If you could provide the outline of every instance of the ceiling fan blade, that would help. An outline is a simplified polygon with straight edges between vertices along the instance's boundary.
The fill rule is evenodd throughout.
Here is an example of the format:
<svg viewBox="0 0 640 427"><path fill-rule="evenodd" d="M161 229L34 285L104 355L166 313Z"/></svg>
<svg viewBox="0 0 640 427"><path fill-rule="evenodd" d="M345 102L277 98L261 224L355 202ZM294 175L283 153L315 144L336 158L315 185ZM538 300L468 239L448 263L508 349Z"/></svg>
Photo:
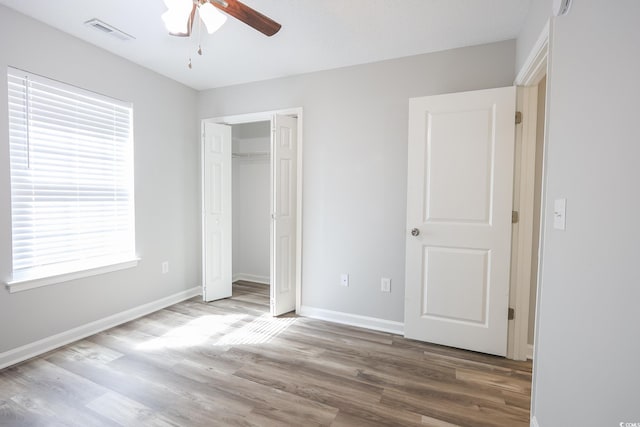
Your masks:
<svg viewBox="0 0 640 427"><path fill-rule="evenodd" d="M214 6L255 29L268 36L272 36L280 30L281 25L266 16L237 0L209 0Z"/></svg>
<svg viewBox="0 0 640 427"><path fill-rule="evenodd" d="M188 37L190 36L192 31L193 25L195 19L195 15L197 7L196 3L194 3L192 9L192 10L189 16L187 26L187 32L185 33L178 33L170 32L169 34L173 36L184 37Z"/></svg>

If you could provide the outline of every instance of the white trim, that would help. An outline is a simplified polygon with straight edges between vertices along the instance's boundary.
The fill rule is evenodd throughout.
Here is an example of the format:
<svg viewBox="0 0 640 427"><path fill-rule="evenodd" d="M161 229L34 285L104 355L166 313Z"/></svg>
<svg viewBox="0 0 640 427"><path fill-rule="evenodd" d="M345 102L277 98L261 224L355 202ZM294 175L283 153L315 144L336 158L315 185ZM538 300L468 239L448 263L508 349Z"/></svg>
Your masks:
<svg viewBox="0 0 640 427"><path fill-rule="evenodd" d="M0 353L0 369L13 365L65 345L79 340L154 312L201 294L201 287L197 286L157 300L115 314L80 326L34 342Z"/></svg>
<svg viewBox="0 0 640 427"><path fill-rule="evenodd" d="M553 23L555 18L551 18L544 26L539 37L518 74L515 83L519 85L537 85L542 77L540 71L543 67L547 77L547 87L545 111L544 147L543 152L541 210L540 226L538 262L538 280L536 301L539 301L543 286L542 277L544 259L543 252L545 236L545 222L546 202L547 152L548 133L551 115L550 110L549 94L553 79L551 71L553 59ZM537 378L535 374L537 370L538 357L533 358L533 372L531 388L531 413L535 413L536 405ZM533 352L535 356L535 344L538 340L539 326L538 314L540 310L538 303L536 309ZM539 427L534 415L531 421L532 426ZM523 120L527 116L523 110ZM544 57L543 62L536 59Z"/></svg>
<svg viewBox="0 0 640 427"><path fill-rule="evenodd" d="M519 91L522 95L522 111L523 117L520 149L519 170L515 184L519 189L518 203L514 208L519 212L518 231L514 249L512 255L515 259L514 283L511 287L511 291L515 294L514 302L515 314L513 328L513 351L512 358L518 360L526 360L529 320L532 250L533 240L538 237L533 235L535 184L536 145L538 90L537 86L528 86Z"/></svg>
<svg viewBox="0 0 640 427"><path fill-rule="evenodd" d="M270 276L261 276L243 273L237 273L233 275L232 280L233 282L240 281L246 281L253 282L266 285L270 285Z"/></svg>
<svg viewBox="0 0 640 427"><path fill-rule="evenodd" d="M539 427L539 425L535 416L534 415L531 419L530 423L530 427Z"/></svg>
<svg viewBox="0 0 640 427"><path fill-rule="evenodd" d="M404 335L404 323L371 317L329 310L307 306L301 306L298 314L302 316L342 324L370 329L400 335Z"/></svg>
<svg viewBox="0 0 640 427"><path fill-rule="evenodd" d="M512 248L512 282L510 288L512 295L511 301L514 305L516 312L510 337L508 357L517 360L526 360L528 351L528 332L531 277L531 252L533 239L541 239L540 236L533 236L533 203L535 187L535 166L537 119L537 86L542 78L548 74L551 19L545 25L515 80L515 84L520 86L518 103L522 110L523 122L521 132L519 166L518 174L514 177L518 199L513 208L519 212L519 222L514 230L514 240ZM544 215L541 214L540 227L544 228ZM542 191L544 195L544 162L543 158L543 180ZM539 246L539 264L541 259L542 244ZM544 213L544 198L542 197L542 209ZM548 118L548 109L545 105L545 113ZM541 277L538 273L538 289Z"/></svg>
<svg viewBox="0 0 640 427"><path fill-rule="evenodd" d="M13 293L64 282L111 272L136 267L141 258L133 259L108 265L105 265L78 271L44 277L34 278L28 278L7 282L6 286L9 292Z"/></svg>
<svg viewBox="0 0 640 427"><path fill-rule="evenodd" d="M511 256L510 263L509 290L509 308L515 307L517 288L517 277L518 247L519 227L516 223L512 225L512 230L510 252ZM522 136L522 126L516 125L515 130L514 163L513 182L513 191L512 210L519 210L520 191L520 187L519 183L520 179ZM515 320L508 320L507 359L516 359L514 354L515 334ZM523 98L522 93L524 88L517 86L516 93L516 111L522 111Z"/></svg>
<svg viewBox="0 0 640 427"><path fill-rule="evenodd" d="M541 209L540 228L537 277L538 277L534 326L533 372L531 388L531 400L530 411L533 415L536 411L537 379L538 360L536 343L538 342L540 304L543 287L544 254L546 221L546 214L547 208L546 201L547 171L548 153L549 131L552 118L550 99L550 91L553 81L552 65L553 63L553 46L554 34L553 25L550 24L548 28L547 59L546 69L547 67L546 87L544 141L542 168ZM536 425L538 424L534 417Z"/></svg>
<svg viewBox="0 0 640 427"><path fill-rule="evenodd" d="M542 30L536 42L532 48L528 56L515 79L515 85L520 86L525 86L534 85L538 83L547 71L547 63L550 27L550 20L548 20Z"/></svg>
<svg viewBox="0 0 640 427"><path fill-rule="evenodd" d="M231 125L236 124L250 123L257 122L268 121L270 122L274 115L278 114L283 115L295 115L300 120L303 110L302 106L284 109L250 113L225 116L203 119L202 123L214 123Z"/></svg>
<svg viewBox="0 0 640 427"><path fill-rule="evenodd" d="M302 193L303 183L303 107L294 107L284 109L225 116L203 119L200 127L204 128L205 123L216 123L229 125L265 121L271 121L276 114L285 115L296 116L298 121L297 150L297 197L296 230L296 281L295 285L296 293L296 313L300 313L302 306L302 218L303 195Z"/></svg>
<svg viewBox="0 0 640 427"><path fill-rule="evenodd" d="M534 347L533 344L528 344L527 347L527 354L526 358L529 360L533 360L534 351Z"/></svg>
<svg viewBox="0 0 640 427"><path fill-rule="evenodd" d="M303 186L303 129L304 125L303 120L303 110L300 106L295 114L297 115L297 128L298 132L297 139L297 171L296 184L297 188L296 225L296 275L295 279L296 293L295 298L296 314L300 311L302 304L302 250L303 242L302 240L303 194L302 190Z"/></svg>

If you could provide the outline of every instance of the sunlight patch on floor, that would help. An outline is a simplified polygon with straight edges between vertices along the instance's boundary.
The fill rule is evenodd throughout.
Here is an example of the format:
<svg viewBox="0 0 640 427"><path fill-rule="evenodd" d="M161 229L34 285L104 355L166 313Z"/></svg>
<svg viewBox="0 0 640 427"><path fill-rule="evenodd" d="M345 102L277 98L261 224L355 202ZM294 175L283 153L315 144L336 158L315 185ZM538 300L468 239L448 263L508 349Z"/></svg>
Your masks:
<svg viewBox="0 0 640 427"><path fill-rule="evenodd" d="M297 321L295 317L281 318L273 317L268 314L264 314L240 328L230 332L219 339L214 345L218 346L235 345L241 345L262 344L267 343L280 334Z"/></svg>
<svg viewBox="0 0 640 427"><path fill-rule="evenodd" d="M230 315L205 315L191 321L182 326L174 328L163 335L140 344L136 348L140 350L156 350L168 348L180 348L191 347L201 345L209 340L215 335L221 335L234 328L236 323L244 319L249 315L243 314L234 314Z"/></svg>

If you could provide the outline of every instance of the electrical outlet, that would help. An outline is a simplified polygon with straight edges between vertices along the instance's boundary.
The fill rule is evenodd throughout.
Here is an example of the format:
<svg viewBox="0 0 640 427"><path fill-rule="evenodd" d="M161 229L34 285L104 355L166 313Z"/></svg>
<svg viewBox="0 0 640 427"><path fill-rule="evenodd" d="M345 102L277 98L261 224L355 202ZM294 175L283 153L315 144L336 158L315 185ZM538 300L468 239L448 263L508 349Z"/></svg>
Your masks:
<svg viewBox="0 0 640 427"><path fill-rule="evenodd" d="M164 274L168 273L169 269L169 263L168 261L164 261L161 266L162 268L162 274Z"/></svg>
<svg viewBox="0 0 640 427"><path fill-rule="evenodd" d="M391 279L389 278L383 278L385 277L381 278L381 291L384 292L391 292Z"/></svg>
<svg viewBox="0 0 640 427"><path fill-rule="evenodd" d="M349 275L345 273L341 275L341 285L345 287L348 287L349 285Z"/></svg>

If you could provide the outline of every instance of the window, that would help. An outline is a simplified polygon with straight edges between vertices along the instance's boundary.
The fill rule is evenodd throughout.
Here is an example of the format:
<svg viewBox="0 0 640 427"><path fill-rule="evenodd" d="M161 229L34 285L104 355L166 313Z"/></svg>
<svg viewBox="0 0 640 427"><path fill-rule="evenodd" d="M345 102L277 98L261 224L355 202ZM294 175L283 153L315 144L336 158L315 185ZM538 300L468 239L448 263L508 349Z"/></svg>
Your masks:
<svg viewBox="0 0 640 427"><path fill-rule="evenodd" d="M106 267L135 263L132 115L132 105L13 68L8 69L8 87L12 230L13 280L8 284L11 291L23 286L29 288L93 274ZM82 271L93 271L86 274L77 274Z"/></svg>

